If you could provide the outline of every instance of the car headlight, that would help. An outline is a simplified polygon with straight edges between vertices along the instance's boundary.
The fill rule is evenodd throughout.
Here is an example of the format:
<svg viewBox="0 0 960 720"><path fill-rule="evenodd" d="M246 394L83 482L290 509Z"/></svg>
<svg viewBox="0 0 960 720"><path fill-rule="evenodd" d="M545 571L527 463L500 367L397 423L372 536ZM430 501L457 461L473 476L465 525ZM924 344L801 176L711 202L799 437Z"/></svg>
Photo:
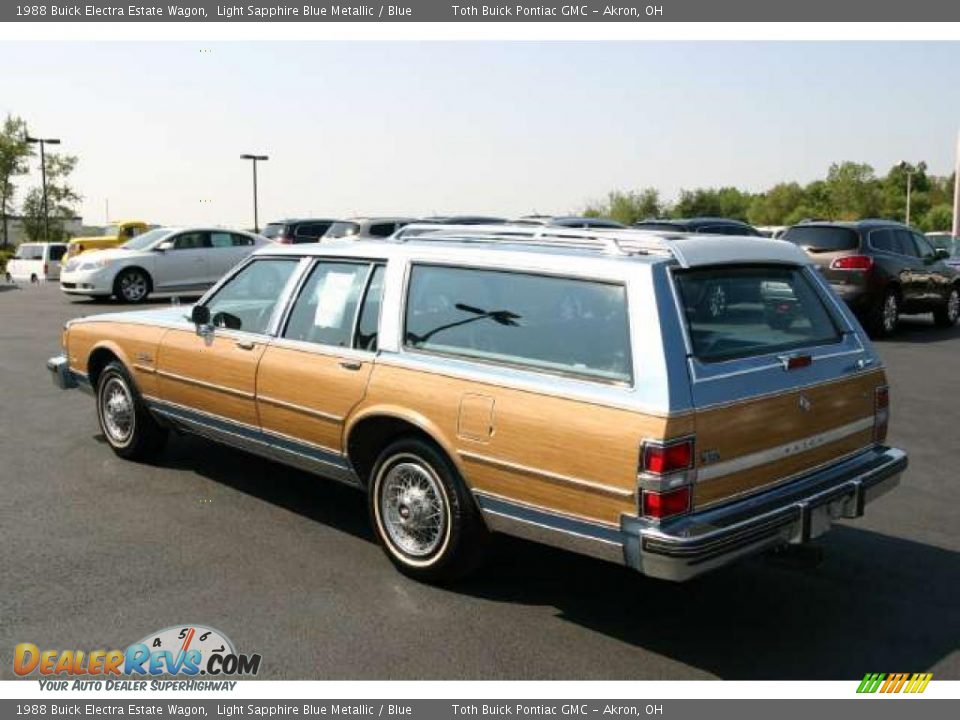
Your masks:
<svg viewBox="0 0 960 720"><path fill-rule="evenodd" d="M85 271L96 270L104 268L110 264L111 260L107 259L93 259L82 262L78 270Z"/></svg>

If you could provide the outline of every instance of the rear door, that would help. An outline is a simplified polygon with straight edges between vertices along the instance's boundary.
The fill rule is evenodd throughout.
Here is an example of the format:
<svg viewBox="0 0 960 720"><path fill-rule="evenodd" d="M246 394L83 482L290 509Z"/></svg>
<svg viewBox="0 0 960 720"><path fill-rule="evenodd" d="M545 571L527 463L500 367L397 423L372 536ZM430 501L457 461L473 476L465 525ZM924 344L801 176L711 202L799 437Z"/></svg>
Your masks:
<svg viewBox="0 0 960 720"><path fill-rule="evenodd" d="M817 466L864 449L873 443L875 389L885 382L877 360L849 324L834 297L827 292L811 268L788 265L729 265L674 271L674 281L686 324L696 443L697 482L694 494L694 505L703 508L785 480ZM719 317L703 312L700 306L710 288L720 284L730 287L729 296L757 299L733 304Z"/></svg>

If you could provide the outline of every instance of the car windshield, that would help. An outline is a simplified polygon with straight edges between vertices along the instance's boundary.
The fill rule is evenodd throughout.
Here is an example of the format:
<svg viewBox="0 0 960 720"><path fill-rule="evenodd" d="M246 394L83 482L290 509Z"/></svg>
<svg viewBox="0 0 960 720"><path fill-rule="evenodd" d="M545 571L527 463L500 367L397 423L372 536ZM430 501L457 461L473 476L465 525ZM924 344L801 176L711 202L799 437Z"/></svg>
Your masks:
<svg viewBox="0 0 960 720"><path fill-rule="evenodd" d="M172 232L168 229L155 229L144 233L124 243L121 247L130 250L142 250L151 248L156 243L168 236Z"/></svg>
<svg viewBox="0 0 960 720"><path fill-rule="evenodd" d="M361 226L355 222L336 222L332 224L323 237L327 239L331 239L349 237L358 234Z"/></svg>
<svg viewBox="0 0 960 720"><path fill-rule="evenodd" d="M801 226L790 227L783 235L781 239L789 241L810 252L836 252L856 249L859 244L858 234L852 229L841 227L819 226Z"/></svg>
<svg viewBox="0 0 960 720"><path fill-rule="evenodd" d="M32 260L41 260L43 257L43 246L38 244L21 244L17 249L14 257L17 259Z"/></svg>

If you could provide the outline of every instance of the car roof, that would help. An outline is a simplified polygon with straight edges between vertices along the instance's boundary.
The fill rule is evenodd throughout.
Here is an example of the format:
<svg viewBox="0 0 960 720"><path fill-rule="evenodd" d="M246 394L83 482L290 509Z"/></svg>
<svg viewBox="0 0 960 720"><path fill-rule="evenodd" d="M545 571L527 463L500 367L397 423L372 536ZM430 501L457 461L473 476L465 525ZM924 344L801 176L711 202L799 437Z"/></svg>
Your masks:
<svg viewBox="0 0 960 720"><path fill-rule="evenodd" d="M468 259L499 266L549 267L569 271L571 258L576 258L576 268L624 267L628 263L649 263L676 262L684 267L737 263L748 261L805 265L811 262L802 250L789 242L749 236L730 236L723 242L696 234L653 232L636 229L554 230L517 225L467 226L424 226L428 232L401 239L371 239L339 240L316 244L273 246L256 251L261 255L332 256L371 259Z"/></svg>
<svg viewBox="0 0 960 720"><path fill-rule="evenodd" d="M850 221L839 221L823 220L805 221L792 226L789 229L801 227L836 227L852 229L886 226L895 227L906 229L913 229L909 226L897 221L878 218L867 218L863 219Z"/></svg>

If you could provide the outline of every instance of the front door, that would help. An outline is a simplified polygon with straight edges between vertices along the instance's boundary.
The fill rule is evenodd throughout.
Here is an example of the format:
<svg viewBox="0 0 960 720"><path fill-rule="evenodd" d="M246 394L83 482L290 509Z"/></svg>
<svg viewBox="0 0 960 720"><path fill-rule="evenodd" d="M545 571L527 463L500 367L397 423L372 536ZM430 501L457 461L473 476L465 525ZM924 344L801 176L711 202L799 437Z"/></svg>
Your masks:
<svg viewBox="0 0 960 720"><path fill-rule="evenodd" d="M320 260L312 269L293 305L287 322L262 355L257 378L257 407L262 428L275 446L279 458L338 479L353 480L342 449L344 419L364 396L375 353L384 268L365 261Z"/></svg>
<svg viewBox="0 0 960 720"><path fill-rule="evenodd" d="M209 252L210 242L209 233L204 231L191 231L178 234L172 238L173 248L155 253L153 279L155 289L159 291L199 289L211 285L209 266Z"/></svg>
<svg viewBox="0 0 960 720"><path fill-rule="evenodd" d="M276 259L264 258L250 263L220 288L205 304L209 308L213 332L200 335L193 328L173 329L163 337L157 358L158 395L166 411L201 432L228 440L239 437L259 438L259 425L255 400L256 373L280 299L298 264L298 259Z"/></svg>

